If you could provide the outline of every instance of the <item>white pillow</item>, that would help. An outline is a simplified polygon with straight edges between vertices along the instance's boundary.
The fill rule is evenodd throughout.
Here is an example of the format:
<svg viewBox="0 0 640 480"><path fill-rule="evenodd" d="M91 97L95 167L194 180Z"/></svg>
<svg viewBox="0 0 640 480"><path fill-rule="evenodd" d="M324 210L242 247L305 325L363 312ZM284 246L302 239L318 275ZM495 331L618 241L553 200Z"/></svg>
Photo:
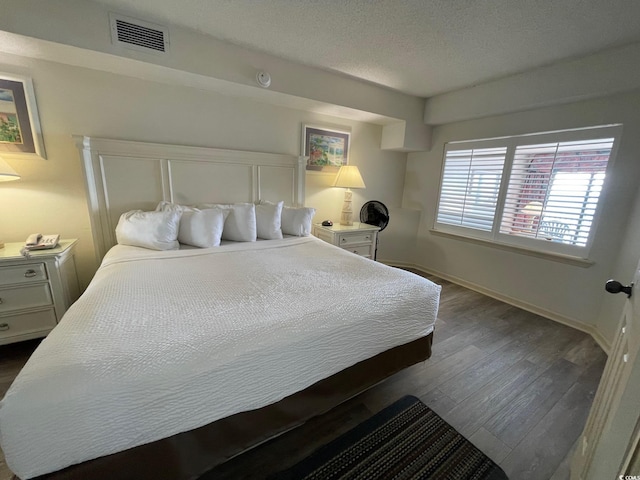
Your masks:
<svg viewBox="0 0 640 480"><path fill-rule="evenodd" d="M219 246L225 221L230 212L227 210L216 208L200 210L195 208L184 207L180 221L178 240L181 244L186 244L202 248L206 248Z"/></svg>
<svg viewBox="0 0 640 480"><path fill-rule="evenodd" d="M180 220L182 212L176 210L156 212L144 212L140 210L134 210L122 214L116 228L116 236L118 244L136 246L156 250L172 250L180 248L177 240Z"/></svg>
<svg viewBox="0 0 640 480"><path fill-rule="evenodd" d="M201 204L196 206L202 209L217 208L230 211L225 222L222 237L225 240L248 242L256 241L257 237L256 214L255 205L252 203L237 203L232 205L214 204Z"/></svg>
<svg viewBox="0 0 640 480"><path fill-rule="evenodd" d="M284 207L281 216L281 227L283 234L302 236L309 236L311 233L311 222L316 210L314 208L306 207L296 208L288 207Z"/></svg>
<svg viewBox="0 0 640 480"><path fill-rule="evenodd" d="M170 211L175 210L180 211L182 212L184 210L192 207L182 205L165 201L160 201L155 210L156 211Z"/></svg>
<svg viewBox="0 0 640 480"><path fill-rule="evenodd" d="M263 202L255 206L256 214L257 237L268 240L273 239L282 239L283 237L281 226L281 215L284 202L282 201L275 204Z"/></svg>

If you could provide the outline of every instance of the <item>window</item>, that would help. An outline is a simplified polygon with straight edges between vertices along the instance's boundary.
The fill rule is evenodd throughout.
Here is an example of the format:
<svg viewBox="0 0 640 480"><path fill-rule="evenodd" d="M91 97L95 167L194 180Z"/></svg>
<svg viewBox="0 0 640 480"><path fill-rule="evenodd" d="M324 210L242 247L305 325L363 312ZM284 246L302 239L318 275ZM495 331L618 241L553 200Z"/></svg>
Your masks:
<svg viewBox="0 0 640 480"><path fill-rule="evenodd" d="M446 145L443 172L435 226L437 230L542 250L586 257L599 200L611 156L620 134L621 127L617 125L577 130L466 142L453 142Z"/></svg>

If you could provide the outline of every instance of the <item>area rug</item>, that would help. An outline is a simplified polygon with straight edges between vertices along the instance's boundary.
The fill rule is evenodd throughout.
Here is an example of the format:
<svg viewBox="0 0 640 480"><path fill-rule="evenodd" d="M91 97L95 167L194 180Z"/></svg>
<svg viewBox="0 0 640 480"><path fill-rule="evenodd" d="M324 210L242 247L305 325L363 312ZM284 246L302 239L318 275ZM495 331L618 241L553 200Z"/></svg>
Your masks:
<svg viewBox="0 0 640 480"><path fill-rule="evenodd" d="M418 399L412 396L406 396L346 433L319 449L294 466L271 477L275 480L296 479L320 480L337 479L399 479L509 480L502 469Z"/></svg>

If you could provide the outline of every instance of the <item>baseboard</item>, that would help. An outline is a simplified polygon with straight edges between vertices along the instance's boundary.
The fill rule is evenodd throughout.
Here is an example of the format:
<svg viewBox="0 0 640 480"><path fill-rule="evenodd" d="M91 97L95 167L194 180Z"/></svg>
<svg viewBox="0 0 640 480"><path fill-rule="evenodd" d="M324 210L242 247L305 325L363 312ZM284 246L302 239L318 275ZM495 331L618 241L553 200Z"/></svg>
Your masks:
<svg viewBox="0 0 640 480"><path fill-rule="evenodd" d="M608 356L611 349L611 344L601 333L596 327L581 322L565 316L503 294L487 288L483 286L443 272L412 263L378 260L380 262L391 266L414 269L426 274L433 275L495 299L522 309L576 329L588 334L594 339Z"/></svg>

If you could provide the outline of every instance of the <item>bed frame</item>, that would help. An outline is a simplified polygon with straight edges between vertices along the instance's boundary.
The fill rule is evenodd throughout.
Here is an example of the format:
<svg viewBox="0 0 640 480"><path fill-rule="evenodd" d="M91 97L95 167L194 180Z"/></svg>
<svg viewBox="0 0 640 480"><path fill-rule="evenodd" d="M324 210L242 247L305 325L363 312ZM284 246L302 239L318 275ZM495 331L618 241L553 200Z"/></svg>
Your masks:
<svg viewBox="0 0 640 480"><path fill-rule="evenodd" d="M76 137L84 165L91 220L96 251L99 261L115 242L114 230L120 214L131 209L153 209L162 200L186 204L202 202L249 202L261 199L276 201L283 200L290 205L304 205L305 157L143 143L82 137ZM196 429L108 456L91 460L37 478L50 480L87 479L194 479L219 464L336 406L405 368L431 357L431 335L394 348L352 366L278 402L253 411L242 412Z"/></svg>

